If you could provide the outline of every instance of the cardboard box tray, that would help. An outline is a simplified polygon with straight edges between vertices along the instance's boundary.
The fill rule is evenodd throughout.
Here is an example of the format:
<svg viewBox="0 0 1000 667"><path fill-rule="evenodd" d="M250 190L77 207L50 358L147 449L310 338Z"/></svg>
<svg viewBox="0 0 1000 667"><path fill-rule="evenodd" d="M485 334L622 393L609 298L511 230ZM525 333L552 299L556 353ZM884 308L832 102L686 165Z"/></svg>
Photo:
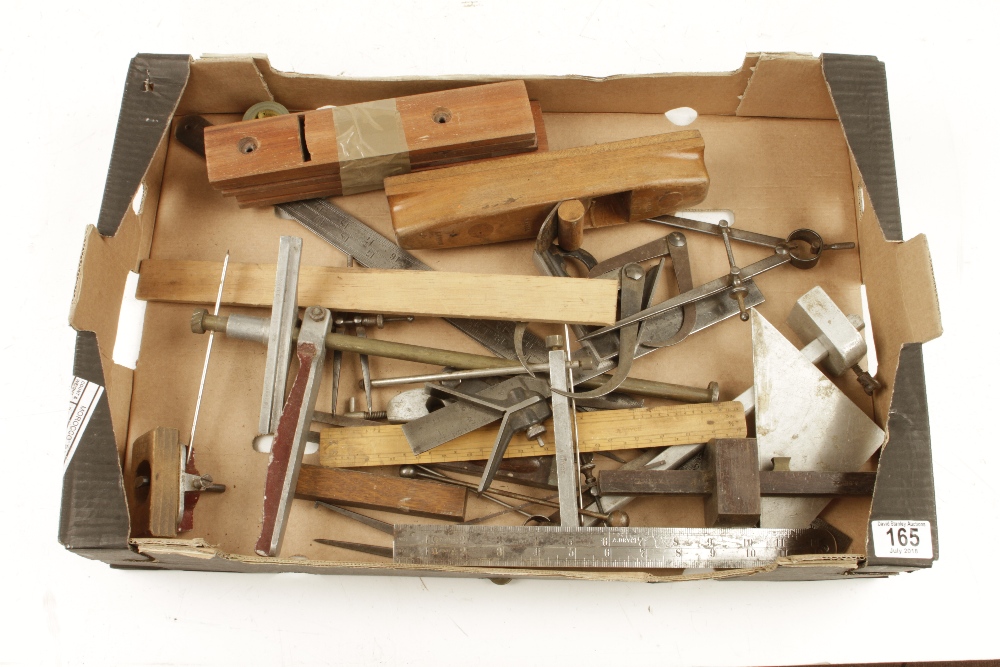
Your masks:
<svg viewBox="0 0 1000 667"><path fill-rule="evenodd" d="M69 438L59 538L68 550L118 566L235 571L554 577L656 581L686 578L680 571L518 571L397 566L359 553L345 560L313 537L373 542L370 531L295 501L280 559L253 556L267 458L249 449L256 430L264 347L220 338L214 349L198 431L197 466L230 486L226 493L201 497L192 531L175 540L130 539L121 465L126 444L156 426L173 426L187 442L206 341L189 333L190 306L150 302L146 308L140 355L134 372L112 360L125 280L145 257L218 261L229 249L235 261L274 263L279 235L302 236L304 264L344 266L345 256L292 221L278 219L270 207L243 211L208 184L203 160L174 140L173 125L184 114L200 113L217 122L233 120L253 103L274 97L293 110L345 104L492 81L499 78L372 80L326 78L276 72L261 58L238 57L192 60L186 56L138 55L130 66L100 218L87 232L70 317L77 334L75 400L82 407ZM926 239L902 240L883 64L873 57L750 54L735 72L611 77L525 77L530 97L540 101L552 150L678 130L663 112L687 105L700 114L690 127L704 135L711 188L701 210L733 212L736 227L782 236L801 226L817 230L827 241L858 241L858 251L827 254L815 270L780 269L757 280L767 300L759 311L792 340L796 339L783 322L796 298L820 284L846 313L862 313L862 284L867 295L882 390L871 400L849 376L835 382L890 433L880 458L874 497L835 500L822 515L854 539L850 555L782 559L763 569L690 575L766 579L803 579L873 576L931 566L931 561L877 558L870 546L872 521L892 519L930 521L937 556L937 532L921 345L942 333ZM634 376L700 386L717 379L725 401L752 384L749 325L732 319L635 363ZM535 275L528 241L414 254L438 270ZM702 526L702 501L696 499L638 500L628 508L634 525ZM369 335L482 353L477 344L439 320L428 319ZM601 260L664 234L662 226L634 224L588 231L583 244ZM384 193L378 191L335 199L338 204L389 238L394 238ZM729 266L716 240L689 235L695 284L720 276ZM424 371L424 366L373 357L373 377ZM356 360L345 358L340 409L357 380ZM767 253L738 244L737 262L756 261ZM374 398L381 406L394 391L378 390ZM330 404L327 381L317 405ZM489 508L472 498L472 513Z"/></svg>

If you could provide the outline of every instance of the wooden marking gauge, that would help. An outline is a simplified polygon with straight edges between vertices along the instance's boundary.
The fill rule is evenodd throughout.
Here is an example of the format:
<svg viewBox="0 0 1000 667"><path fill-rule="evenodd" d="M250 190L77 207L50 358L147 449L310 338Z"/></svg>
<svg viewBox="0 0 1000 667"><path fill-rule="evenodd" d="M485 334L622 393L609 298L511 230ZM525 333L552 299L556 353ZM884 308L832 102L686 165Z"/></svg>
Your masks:
<svg viewBox="0 0 1000 667"><path fill-rule="evenodd" d="M158 427L136 438L127 449L123 478L129 508L130 532L131 537L174 537L193 528L193 512L202 492L224 492L226 486L214 483L210 475L200 475L195 468L193 457L188 457L189 447L180 442L178 429Z"/></svg>

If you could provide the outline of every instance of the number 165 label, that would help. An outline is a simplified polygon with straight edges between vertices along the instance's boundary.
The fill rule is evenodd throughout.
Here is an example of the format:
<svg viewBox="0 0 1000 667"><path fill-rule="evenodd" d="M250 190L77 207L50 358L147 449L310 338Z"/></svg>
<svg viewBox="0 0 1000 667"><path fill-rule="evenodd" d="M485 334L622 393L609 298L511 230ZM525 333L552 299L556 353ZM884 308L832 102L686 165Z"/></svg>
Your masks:
<svg viewBox="0 0 1000 667"><path fill-rule="evenodd" d="M901 558L933 559L933 552L930 521L891 520L872 521L872 527L875 555L878 557Z"/></svg>

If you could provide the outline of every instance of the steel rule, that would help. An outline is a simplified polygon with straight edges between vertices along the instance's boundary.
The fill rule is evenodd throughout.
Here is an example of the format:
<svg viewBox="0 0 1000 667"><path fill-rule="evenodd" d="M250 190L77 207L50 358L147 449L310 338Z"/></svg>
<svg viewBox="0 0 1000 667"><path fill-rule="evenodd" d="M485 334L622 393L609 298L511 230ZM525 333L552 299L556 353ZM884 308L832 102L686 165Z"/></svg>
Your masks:
<svg viewBox="0 0 1000 667"><path fill-rule="evenodd" d="M614 568L751 568L765 566L782 557L811 554L828 555L837 553L837 544L832 532L820 529L782 529L660 528L656 527L592 528L518 526L440 525L407 525L395 526L394 547L394 562L404 564L493 567Z"/></svg>

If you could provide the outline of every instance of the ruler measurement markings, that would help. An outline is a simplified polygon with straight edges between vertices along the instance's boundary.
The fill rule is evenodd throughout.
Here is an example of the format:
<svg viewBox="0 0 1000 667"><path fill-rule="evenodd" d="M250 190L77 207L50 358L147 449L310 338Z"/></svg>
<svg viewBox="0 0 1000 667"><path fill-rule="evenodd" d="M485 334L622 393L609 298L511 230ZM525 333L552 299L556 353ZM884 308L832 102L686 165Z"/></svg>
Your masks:
<svg viewBox="0 0 1000 667"><path fill-rule="evenodd" d="M735 568L758 567L790 554L831 553L835 547L835 540L825 531L810 529L739 529L732 534L720 533L718 529L629 528L623 529L560 529L516 526L492 527L475 526L476 530L449 530L449 526L397 527L396 562L501 567L656 567L667 568L690 567L718 567ZM412 536L414 545L433 543L433 549L413 548L410 533L427 531L435 535Z"/></svg>
<svg viewBox="0 0 1000 667"><path fill-rule="evenodd" d="M741 405L736 403L721 403L697 409L679 407L610 411L606 414L593 412L580 415L580 450L586 452L671 446L705 442L714 437L744 437L746 428ZM496 430L485 429L468 435L417 456L413 454L399 427L381 426L368 431L353 429L324 429L321 441L321 463L329 467L354 467L374 464L387 465L421 464L486 458ZM549 443L543 448L521 436L516 436L508 447L506 458L553 454L555 444ZM715 424L689 429L683 424L673 424L687 418L707 415L714 417ZM652 430L648 421L654 417L679 430ZM485 438L490 441L486 446L480 441ZM593 433L601 433L598 440Z"/></svg>

